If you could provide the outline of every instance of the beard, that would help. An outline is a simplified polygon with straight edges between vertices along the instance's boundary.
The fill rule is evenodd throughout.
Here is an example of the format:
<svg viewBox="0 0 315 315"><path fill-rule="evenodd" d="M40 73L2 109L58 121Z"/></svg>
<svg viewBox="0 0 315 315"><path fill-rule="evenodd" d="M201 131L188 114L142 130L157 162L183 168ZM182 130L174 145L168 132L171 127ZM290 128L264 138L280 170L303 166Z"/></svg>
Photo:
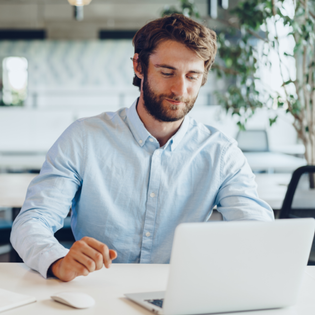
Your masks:
<svg viewBox="0 0 315 315"><path fill-rule="evenodd" d="M187 98L180 96L176 96L173 94L158 94L154 93L147 79L147 76L144 76L143 80L143 92L144 106L148 113L152 116L157 120L163 122L172 122L180 120L186 116L193 107L198 95L198 93L195 97ZM167 105L163 105L163 100L168 99L181 102L186 105L182 108L182 104L178 105L168 103Z"/></svg>

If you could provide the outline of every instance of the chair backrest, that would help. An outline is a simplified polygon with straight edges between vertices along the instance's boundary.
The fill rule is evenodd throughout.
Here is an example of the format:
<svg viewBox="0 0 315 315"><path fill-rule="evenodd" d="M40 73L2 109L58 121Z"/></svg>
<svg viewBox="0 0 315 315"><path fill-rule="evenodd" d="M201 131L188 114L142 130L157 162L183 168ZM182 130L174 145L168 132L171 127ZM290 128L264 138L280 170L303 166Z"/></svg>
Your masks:
<svg viewBox="0 0 315 315"><path fill-rule="evenodd" d="M314 216L315 214L315 188L311 186L311 176L315 177L315 165L307 165L299 168L294 171L287 190L282 206L279 216L279 218L289 218L302 217L302 213L309 210L309 214L312 214L310 210L314 210Z"/></svg>
<svg viewBox="0 0 315 315"><path fill-rule="evenodd" d="M314 184L315 172L315 165L307 165L299 168L294 171L291 178L279 215L279 219L292 218L300 218L311 217L315 218L315 189ZM308 264L311 265L315 265L315 239L313 242Z"/></svg>
<svg viewBox="0 0 315 315"><path fill-rule="evenodd" d="M12 226L12 222L7 220L1 219L0 220L0 246L10 244L10 235Z"/></svg>
<svg viewBox="0 0 315 315"><path fill-rule="evenodd" d="M239 131L236 137L236 139L238 143L239 148L244 152L265 152L269 151L269 147L268 136L266 130L260 129L262 130L248 129L250 130L245 130Z"/></svg>

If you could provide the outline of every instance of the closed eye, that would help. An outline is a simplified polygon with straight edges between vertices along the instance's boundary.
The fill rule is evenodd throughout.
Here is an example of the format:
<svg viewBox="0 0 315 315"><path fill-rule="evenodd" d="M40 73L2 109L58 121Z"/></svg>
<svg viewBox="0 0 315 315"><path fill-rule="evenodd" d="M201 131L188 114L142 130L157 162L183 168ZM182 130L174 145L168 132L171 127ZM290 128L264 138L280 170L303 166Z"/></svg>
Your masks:
<svg viewBox="0 0 315 315"><path fill-rule="evenodd" d="M161 71L162 75L167 76L172 76L174 74L172 73L166 73L162 72Z"/></svg>
<svg viewBox="0 0 315 315"><path fill-rule="evenodd" d="M196 80L199 78L195 76L188 76L188 79L191 80Z"/></svg>

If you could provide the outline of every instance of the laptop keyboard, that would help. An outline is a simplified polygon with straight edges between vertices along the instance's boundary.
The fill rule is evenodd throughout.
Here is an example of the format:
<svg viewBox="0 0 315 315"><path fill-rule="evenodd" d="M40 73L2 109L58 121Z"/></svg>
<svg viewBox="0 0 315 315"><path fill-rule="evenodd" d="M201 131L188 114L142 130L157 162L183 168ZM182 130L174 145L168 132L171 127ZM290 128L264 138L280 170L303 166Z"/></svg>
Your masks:
<svg viewBox="0 0 315 315"><path fill-rule="evenodd" d="M145 301L161 308L163 307L163 303L164 299L149 299L145 300Z"/></svg>

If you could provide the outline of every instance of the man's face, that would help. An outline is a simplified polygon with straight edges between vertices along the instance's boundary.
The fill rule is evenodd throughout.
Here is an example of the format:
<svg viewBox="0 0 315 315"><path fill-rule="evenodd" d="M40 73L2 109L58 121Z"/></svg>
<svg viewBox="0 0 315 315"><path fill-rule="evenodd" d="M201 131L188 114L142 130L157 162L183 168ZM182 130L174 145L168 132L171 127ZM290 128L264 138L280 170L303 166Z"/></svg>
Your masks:
<svg viewBox="0 0 315 315"><path fill-rule="evenodd" d="M204 61L184 45L175 41L168 40L159 44L155 52L150 57L147 71L144 75L142 89L144 106L149 114L159 121L176 121L182 119L192 108L196 100L202 81L204 70Z"/></svg>

